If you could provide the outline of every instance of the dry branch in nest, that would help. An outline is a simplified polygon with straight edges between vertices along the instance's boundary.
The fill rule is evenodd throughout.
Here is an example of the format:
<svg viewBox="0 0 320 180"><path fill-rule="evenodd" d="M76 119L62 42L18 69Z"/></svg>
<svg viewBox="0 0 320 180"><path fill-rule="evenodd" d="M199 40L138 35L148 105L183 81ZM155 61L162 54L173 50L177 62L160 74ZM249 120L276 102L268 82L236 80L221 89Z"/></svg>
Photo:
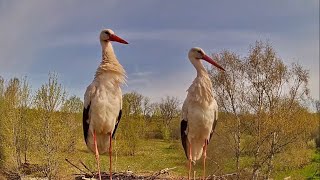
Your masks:
<svg viewBox="0 0 320 180"><path fill-rule="evenodd" d="M138 175L129 170L125 172L116 172L112 173L112 175L113 179L120 180L154 180L158 179L167 180L176 179L183 180L187 178L183 177L179 177L171 178L173 177L168 177L170 171L176 168L177 167L172 167L174 168L166 168L153 173L148 175ZM91 170L81 161L80 160L80 164L86 169L84 170L82 169L77 166L73 163L66 159L67 162L75 168L79 170L82 173L76 174L72 174L75 176L75 180L88 180L93 178L95 179L99 179L99 177L98 173ZM226 180L233 179L236 177L237 173L228 173L230 174L218 175L210 175L206 177L206 180ZM101 172L101 176L102 180L109 180L110 176L109 174L105 172ZM202 178L192 178L196 180ZM166 175L165 177L161 175Z"/></svg>
<svg viewBox="0 0 320 180"><path fill-rule="evenodd" d="M218 175L210 175L205 179L210 180L226 180L233 179L235 178L232 178L237 176L237 173L228 173L230 174Z"/></svg>
<svg viewBox="0 0 320 180"><path fill-rule="evenodd" d="M126 180L141 180L139 179L147 180L164 179L162 180L168 179L168 180L173 178L163 177L159 177L162 175L169 175L169 171L170 171L176 168L176 167L172 168L166 168L159 171L153 173L149 175L138 175L132 172L133 171L120 172L116 172L112 173L112 177L113 179ZM80 161L81 165L86 169L84 170L82 169L77 166L73 163L71 162L67 159L65 159L67 162L75 168L77 169L82 173L76 174L74 174L75 178L75 180L83 180L95 178L95 179L99 179L99 176L97 172L94 172L87 167L84 163ZM110 176L111 175L105 172L101 172L101 178L104 180L104 179L109 180Z"/></svg>

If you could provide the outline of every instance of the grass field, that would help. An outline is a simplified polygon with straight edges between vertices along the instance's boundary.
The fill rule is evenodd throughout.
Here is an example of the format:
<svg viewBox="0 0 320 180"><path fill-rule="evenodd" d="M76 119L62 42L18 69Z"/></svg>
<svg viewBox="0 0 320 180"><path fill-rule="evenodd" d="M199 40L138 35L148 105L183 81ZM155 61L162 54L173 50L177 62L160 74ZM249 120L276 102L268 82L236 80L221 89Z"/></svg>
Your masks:
<svg viewBox="0 0 320 180"><path fill-rule="evenodd" d="M116 171L125 171L129 169L135 173L141 173L141 174L154 172L165 168L169 168L176 167L172 175L176 176L187 175L187 160L185 156L181 145L179 141L175 141L169 142L161 140L149 140L147 141L140 141L138 146L137 153L133 156L116 155L117 151L116 144L113 153L113 169ZM69 154L65 157L74 162L79 162L79 160L83 161L91 170L96 170L96 163L95 159L94 154L88 151L83 141L79 144L76 151L71 157ZM108 171L109 167L109 158L108 154L100 155L101 165L101 171ZM70 174L74 173L78 173L80 172L67 163L63 164L65 172ZM196 170L200 168L199 164L195 166Z"/></svg>
<svg viewBox="0 0 320 180"><path fill-rule="evenodd" d="M116 172L130 170L135 173L142 174L147 174L166 168L176 167L171 174L173 177L187 176L187 161L181 145L179 141L172 141L170 142L162 140L145 140L139 142L137 152L135 156L124 156L122 155L116 156L117 147L113 153L113 168ZM315 153L314 158L311 163L299 169L288 171L278 172L274 175L274 179L281 179L290 176L294 179L309 179L320 177L315 175L317 168L319 168L320 158L319 153ZM85 142L79 142L75 153L71 155L69 154L64 156L81 167L78 160L82 160L91 170L96 170L96 164L94 154L88 151L84 143ZM101 171L108 171L109 167L109 158L107 154L100 156L101 162ZM74 173L78 173L80 172L67 163L63 163L63 174L70 175ZM198 176L202 176L202 160L199 160L195 167ZM212 172L207 172L207 174L212 174ZM208 166L212 166L210 163Z"/></svg>
<svg viewBox="0 0 320 180"><path fill-rule="evenodd" d="M275 179L282 179L286 177L290 176L294 179L306 179L311 180L316 179L320 179L320 152L315 150L313 158L310 164L308 164L305 166L299 169L296 169L288 171L278 172L275 177Z"/></svg>

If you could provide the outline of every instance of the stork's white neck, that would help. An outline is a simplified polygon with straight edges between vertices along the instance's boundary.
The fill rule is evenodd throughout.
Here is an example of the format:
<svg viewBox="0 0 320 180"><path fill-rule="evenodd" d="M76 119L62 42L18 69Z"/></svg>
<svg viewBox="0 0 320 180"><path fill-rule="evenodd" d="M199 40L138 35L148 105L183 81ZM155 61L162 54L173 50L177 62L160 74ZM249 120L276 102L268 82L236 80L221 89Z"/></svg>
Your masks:
<svg viewBox="0 0 320 180"><path fill-rule="evenodd" d="M112 44L108 41L101 41L102 51L102 60L96 72L95 77L96 78L101 75L108 73L112 73L116 75L114 76L119 76L115 79L118 79L121 83L125 82L125 76L126 78L125 71L122 66L117 59L113 49Z"/></svg>
<svg viewBox="0 0 320 180"><path fill-rule="evenodd" d="M192 84L188 89L188 98L192 101L197 102L201 104L211 103L213 99L212 88L212 84L208 74L205 68L199 59L198 59L190 57L189 58L191 62L194 66L197 71L197 76L194 80Z"/></svg>
<svg viewBox="0 0 320 180"><path fill-rule="evenodd" d="M110 41L101 41L102 51L102 61L106 61L115 60L117 61L113 48L113 47Z"/></svg>
<svg viewBox="0 0 320 180"><path fill-rule="evenodd" d="M197 72L197 77L202 76L208 76L208 74L205 68L200 60L193 57L189 57L189 58L191 62L195 68Z"/></svg>

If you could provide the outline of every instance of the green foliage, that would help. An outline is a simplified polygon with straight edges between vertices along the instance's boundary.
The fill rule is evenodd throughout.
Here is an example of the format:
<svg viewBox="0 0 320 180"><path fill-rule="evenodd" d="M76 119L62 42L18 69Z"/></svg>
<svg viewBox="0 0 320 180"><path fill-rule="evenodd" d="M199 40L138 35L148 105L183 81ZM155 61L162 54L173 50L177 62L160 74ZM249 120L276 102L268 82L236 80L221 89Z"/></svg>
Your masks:
<svg viewBox="0 0 320 180"><path fill-rule="evenodd" d="M8 81L6 87L2 79L1 86L1 109L2 123L1 121L2 129L2 139L3 139L1 147L4 155L3 159L1 159L2 163L9 164L13 167L19 167L22 162L22 156L24 156L24 161L26 161L27 145L29 137L27 135L27 129L25 125L27 120L27 111L29 107L30 99L30 88L26 79L26 78L21 79L13 78Z"/></svg>
<svg viewBox="0 0 320 180"><path fill-rule="evenodd" d="M140 139L144 137L144 124L143 120L132 118L124 118L121 122L120 126L116 135L118 140L120 140L119 147L119 155L125 155L134 156L138 150L138 145L140 141Z"/></svg>
<svg viewBox="0 0 320 180"><path fill-rule="evenodd" d="M291 167L293 168L288 168L288 170L282 171L278 171L274 173L275 180L276 179L283 179L283 178L291 176L292 178L299 179L309 179L307 180L319 179L320 177L319 167L320 163L320 153L317 151L313 151L313 153L310 149L308 153L307 151L307 154L312 154L312 159L309 159L311 162L303 166L301 166L297 168ZM300 158L298 157L292 156L288 158Z"/></svg>
<svg viewBox="0 0 320 180"><path fill-rule="evenodd" d="M287 171L295 169L299 169L305 166L310 163L313 155L313 150L306 149L302 148L297 149L296 147L295 149L291 149L283 153L280 153L276 156L275 161L276 167L275 165L275 170L278 171Z"/></svg>
<svg viewBox="0 0 320 180"><path fill-rule="evenodd" d="M165 126L162 126L161 130L162 138L162 139L167 140L171 139L170 138L171 133L170 129Z"/></svg>
<svg viewBox="0 0 320 180"><path fill-rule="evenodd" d="M61 111L69 113L82 113L83 107L83 103L80 98L74 95L75 96L72 96L64 102L63 107L62 105Z"/></svg>
<svg viewBox="0 0 320 180"><path fill-rule="evenodd" d="M65 104L66 93L61 85L58 81L56 74L49 74L49 81L40 87L33 98L30 86L26 78L16 78L10 79L7 83L0 77L0 123L1 127L0 136L0 164L8 169L14 169L19 175L29 171L24 171L20 168L26 163L39 163L41 167L45 168L44 175L51 179L55 177L63 160L60 153L67 152L71 153L70 149L75 150L75 143L77 139L75 134L76 130L79 126L79 106L82 106L82 102L76 97L72 97ZM63 104L65 111L59 112Z"/></svg>
<svg viewBox="0 0 320 180"><path fill-rule="evenodd" d="M40 136L39 141L40 142L38 151L40 156L44 158L45 171L45 175L50 179L55 178L56 175L62 160L60 154L62 152L68 151L72 147L72 143L74 143L74 139L70 137L75 128L72 125L69 113L63 113L57 112L61 106L65 107L69 106L69 111L73 111L74 108L78 110L79 107L71 107L73 105L77 105L77 103L72 104L72 99L65 103L66 97L66 93L62 85L58 81L57 74L50 73L48 82L44 84L37 90L35 98L35 103L37 111L38 123L38 132ZM73 99L78 100L74 96Z"/></svg>
<svg viewBox="0 0 320 180"><path fill-rule="evenodd" d="M3 112L4 106L4 80L0 75L0 127L4 127L4 110ZM0 168L3 168L4 160L5 157L3 143L0 143ZM5 135L1 129L0 131L0 142L4 142L5 140Z"/></svg>

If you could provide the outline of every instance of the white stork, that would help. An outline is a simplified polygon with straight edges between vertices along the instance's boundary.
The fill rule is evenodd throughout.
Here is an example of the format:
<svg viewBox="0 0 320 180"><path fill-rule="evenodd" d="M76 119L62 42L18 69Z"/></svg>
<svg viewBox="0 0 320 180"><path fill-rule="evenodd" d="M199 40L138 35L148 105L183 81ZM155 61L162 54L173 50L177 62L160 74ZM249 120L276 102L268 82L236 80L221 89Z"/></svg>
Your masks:
<svg viewBox="0 0 320 180"><path fill-rule="evenodd" d="M125 82L126 78L125 71L122 66L118 61L114 53L111 41L114 41L125 44L129 44L126 41L115 35L113 31L109 29L101 30L100 37L100 41L102 48L102 60L98 68L97 68L93 82L87 87L84 97L83 124L84 137L87 147L95 154L99 173L99 179L101 180L99 154L103 154L109 150L110 168L110 179L112 179L112 139L114 136L120 120L122 112L122 92L120 86Z"/></svg>
<svg viewBox="0 0 320 180"><path fill-rule="evenodd" d="M201 48L196 47L191 49L188 54L189 59L196 69L197 71L197 76L194 80L192 84L187 91L188 93L183 105L182 109L181 134L181 139L182 143L186 156L189 160L189 170L188 179L190 179L191 167L191 162L195 163L199 159L201 158L202 154L204 155L203 162L204 169L203 173L203 177L205 180L205 168L206 152L207 146L210 140L217 122L218 114L218 107L217 103L214 98L212 90L212 84L208 74L201 62L200 59L202 59L224 71L226 71L208 56L204 52Z"/></svg>

